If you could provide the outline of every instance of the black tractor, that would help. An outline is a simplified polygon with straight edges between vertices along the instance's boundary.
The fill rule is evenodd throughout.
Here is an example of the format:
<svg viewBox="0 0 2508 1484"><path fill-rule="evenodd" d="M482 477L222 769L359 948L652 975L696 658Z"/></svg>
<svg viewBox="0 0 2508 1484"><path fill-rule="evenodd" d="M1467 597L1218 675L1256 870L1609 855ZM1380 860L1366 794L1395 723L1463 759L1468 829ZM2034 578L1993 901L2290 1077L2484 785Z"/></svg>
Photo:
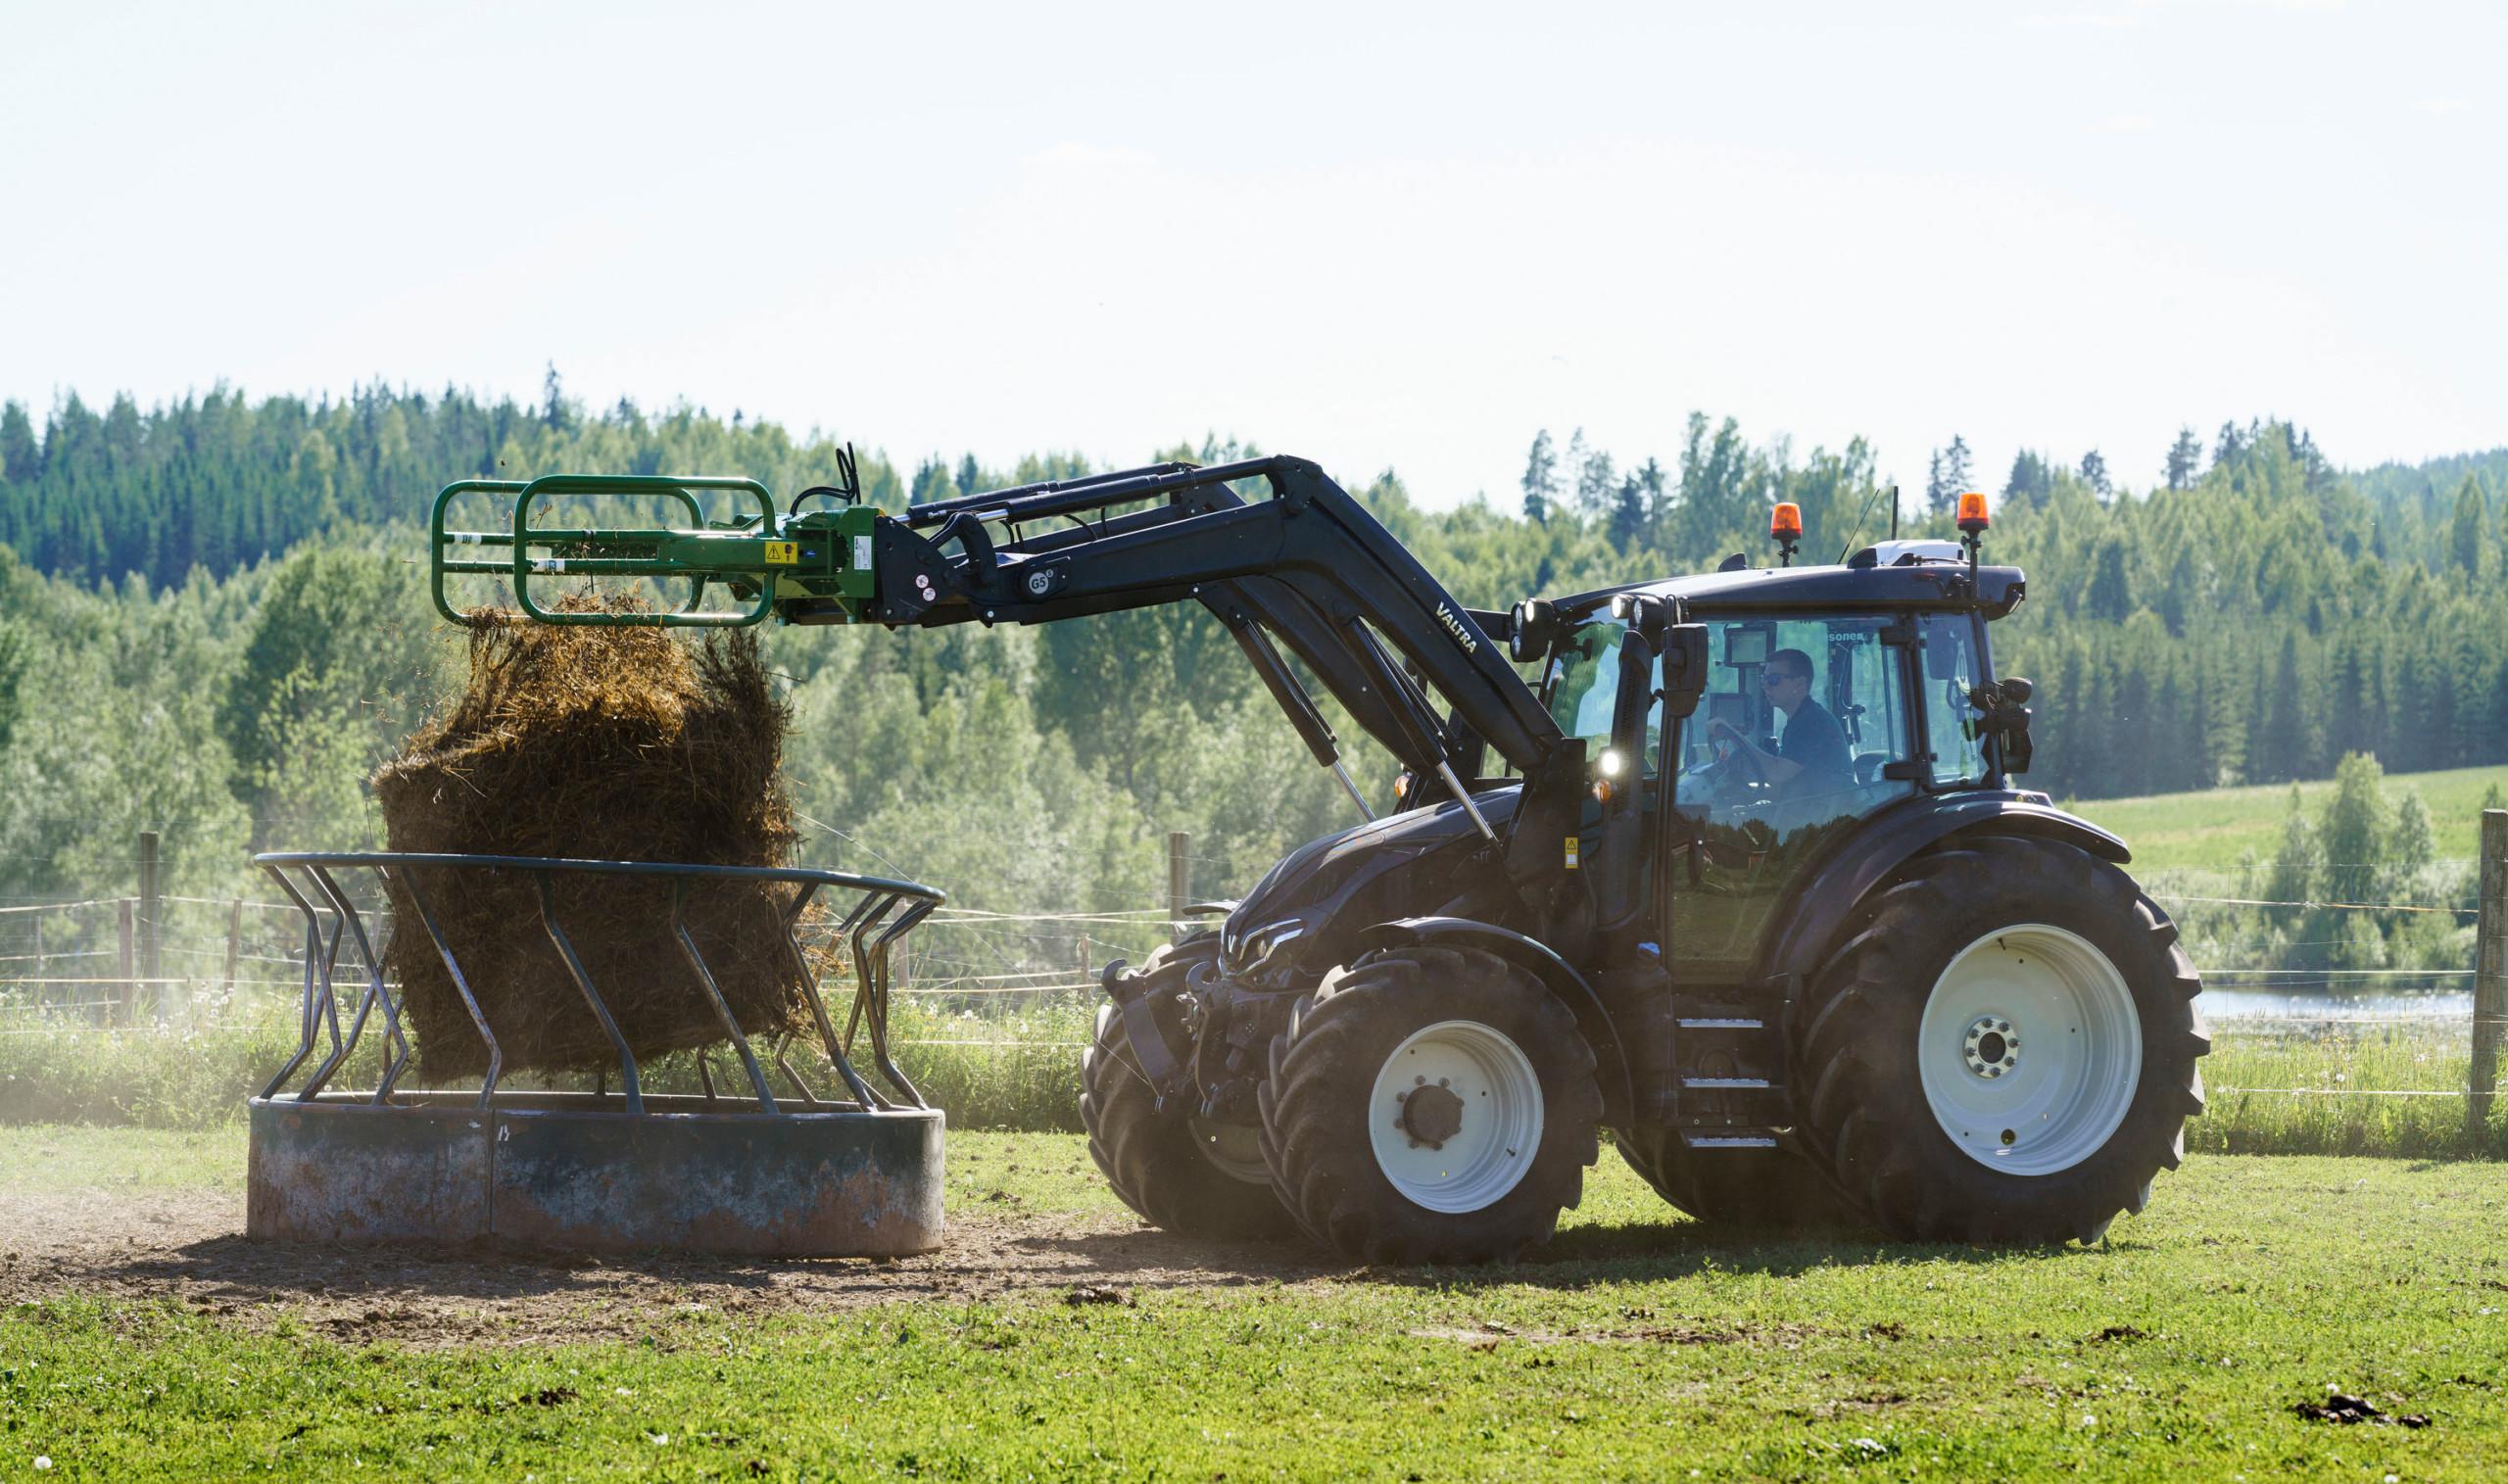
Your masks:
<svg viewBox="0 0 2508 1484"><path fill-rule="evenodd" d="M847 486L804 492L787 511L746 482L585 478L448 489L434 519L438 603L447 572L508 577L535 616L573 622L1039 623L1174 601L1198 601L1228 627L1310 750L1370 816L1309 680L1399 762L1393 810L1302 847L1141 967L1110 966L1080 1098L1091 1152L1119 1196L1152 1223L1190 1234L1306 1233L1367 1263L1487 1262L1546 1240L1599 1153L1602 1132L1669 1202L1711 1222L1872 1224L1898 1236L1982 1243L2094 1241L2183 1157L2182 1123L2201 1110L2199 981L2168 918L2126 873L2126 844L2026 789L2030 685L1995 674L1988 629L2023 600L2023 574L1982 562L1983 499L1962 502L1962 542L1884 541L1833 566L1791 566L1794 527L1777 522L1785 559L1482 611L1459 603L1366 509L1307 460L1273 456L1210 468L1171 463L876 512ZM656 491L744 493L758 512L693 531L545 529L527 523L537 497ZM690 579L688 605L671 613L555 613L529 601L529 583L556 571ZM480 489L514 497L510 531L448 532L446 500ZM704 609L709 582L739 606Z"/></svg>

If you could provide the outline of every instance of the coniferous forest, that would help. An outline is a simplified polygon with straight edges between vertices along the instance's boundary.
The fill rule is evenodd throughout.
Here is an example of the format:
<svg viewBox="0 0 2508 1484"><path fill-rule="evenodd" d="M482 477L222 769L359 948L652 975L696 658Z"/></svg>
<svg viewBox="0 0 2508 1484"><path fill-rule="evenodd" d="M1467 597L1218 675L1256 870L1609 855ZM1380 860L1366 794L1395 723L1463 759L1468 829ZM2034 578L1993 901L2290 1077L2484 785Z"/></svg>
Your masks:
<svg viewBox="0 0 2508 1484"><path fill-rule="evenodd" d="M459 652L427 605L418 524L436 488L460 477L523 478L565 469L749 474L783 494L835 476L838 438L693 407L587 409L566 397L554 372L539 404L366 388L337 402L216 392L151 409L65 398L40 421L16 403L0 412L0 896L126 889L131 831L164 829L175 881L231 880L249 848L374 843L361 779L434 701ZM1904 491L1905 534L1949 535L1949 505L1963 488L1997 496L1989 557L2029 569L2031 599L1997 631L2001 668L2038 682L2035 788L2083 798L2323 777L2355 751L2406 772L2508 759L2508 449L2405 466L2343 470L2301 429L2265 419L2146 451L2023 452L2005 473L1974 469L1963 438L1930 455L1926 489ZM1155 899L1155 836L1186 828L1207 843L1209 882L1247 881L1287 846L1345 822L1348 805L1300 749L1221 630L1195 609L1176 608L1037 629L910 634L793 631L769 639L797 712L791 772L822 864L893 865L979 899L1037 910ZM1887 532L1887 497L1863 443L1808 452L1695 413L1654 449L1609 450L1540 432L1512 484L1431 510L1391 471L1334 470L1464 600L1483 606L1711 565L1736 550L1765 559L1767 509L1781 499L1803 506L1808 558L1824 561ZM1083 468L1080 457L1043 452L1005 469L940 450L914 458L863 455L866 496L887 506ZM1148 456L1232 457L1248 450L1209 438ZM982 778L986 824L968 813Z"/></svg>

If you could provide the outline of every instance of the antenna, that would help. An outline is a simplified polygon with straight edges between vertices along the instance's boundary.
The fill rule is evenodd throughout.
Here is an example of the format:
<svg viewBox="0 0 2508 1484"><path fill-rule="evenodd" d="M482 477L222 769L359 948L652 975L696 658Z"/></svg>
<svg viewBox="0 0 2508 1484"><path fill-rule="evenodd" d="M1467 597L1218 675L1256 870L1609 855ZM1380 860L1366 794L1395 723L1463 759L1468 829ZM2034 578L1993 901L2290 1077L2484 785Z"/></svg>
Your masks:
<svg viewBox="0 0 2508 1484"><path fill-rule="evenodd" d="M1859 535L1863 524L1870 514L1872 504L1881 497L1882 490L1877 486L1859 512L1847 544L1841 549L1837 561L1841 563L1854 549L1856 540ZM1896 538L1896 519L1897 486L1888 487L1893 506L1892 539Z"/></svg>

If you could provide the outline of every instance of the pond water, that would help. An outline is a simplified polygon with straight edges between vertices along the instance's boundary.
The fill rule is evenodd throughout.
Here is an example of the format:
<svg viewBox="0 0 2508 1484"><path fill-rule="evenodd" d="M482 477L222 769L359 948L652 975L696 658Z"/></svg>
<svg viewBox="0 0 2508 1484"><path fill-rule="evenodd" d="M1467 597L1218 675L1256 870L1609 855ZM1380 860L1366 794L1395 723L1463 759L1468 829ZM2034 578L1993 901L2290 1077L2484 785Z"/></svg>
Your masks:
<svg viewBox="0 0 2508 1484"><path fill-rule="evenodd" d="M2198 1002L2210 1020L2348 1018L2377 1019L2407 1017L2468 1022L2473 1011L2470 987L2437 987L2441 985L2469 985L2463 979L2434 981L2428 987L2382 987L2375 990L2336 991L2317 986L2289 988L2207 979Z"/></svg>

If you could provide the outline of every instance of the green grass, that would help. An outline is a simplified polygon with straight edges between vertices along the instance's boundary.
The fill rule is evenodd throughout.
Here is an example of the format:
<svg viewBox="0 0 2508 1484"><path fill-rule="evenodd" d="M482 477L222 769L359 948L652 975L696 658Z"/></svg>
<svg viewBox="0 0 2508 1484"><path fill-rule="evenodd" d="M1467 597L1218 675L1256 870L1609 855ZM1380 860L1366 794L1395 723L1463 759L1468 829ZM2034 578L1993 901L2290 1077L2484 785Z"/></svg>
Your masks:
<svg viewBox="0 0 2508 1484"><path fill-rule="evenodd" d="M2133 848L2137 873L2176 870L2227 871L2235 869L2245 851L2269 862L2280 845L2290 809L2291 784L2255 786L2136 797L2066 801L2064 807L2124 838ZM2494 784L2508 792L2508 764L2387 777L2383 784L2388 799L2399 799L2405 791L2417 792L2431 814L2436 855L2442 859L2470 858L2477 853L2480 810L2485 793ZM2335 786L2330 778L2296 786L2312 820L2320 814Z"/></svg>
<svg viewBox="0 0 2508 1484"><path fill-rule="evenodd" d="M2494 1103L2482 1148L2467 1125L2471 1052L2469 1028L2462 1024L2425 1023L2304 1026L2232 1022L2214 1026L2214 1052L2201 1064L2209 1094L2205 1114L2186 1127L2189 1149L2216 1153L2369 1155L2417 1159L2462 1159L2508 1150L2508 1105ZM2431 1091L2442 1096L2391 1096Z"/></svg>
<svg viewBox="0 0 2508 1484"><path fill-rule="evenodd" d="M636 1341L419 1350L340 1343L279 1322L260 1330L157 1305L55 1297L0 1314L0 1478L28 1478L37 1454L54 1460L47 1478L340 1477L1362 1478L2004 1477L2495 1478L2508 1466L2508 1169L2319 1159L2195 1159L2099 1249L2003 1254L1850 1240L1723 1238L1674 1217L1610 1157L1543 1262L1490 1269L1356 1272L1136 1294L1129 1306L1070 1308L1052 1292L994 1304L897 1306L774 1318L655 1311ZM1087 1214L1113 1211L1070 1137L958 1134L951 1164L1023 1175L1024 1200ZM0 1131L0 1188L71 1177L84 1167L28 1148L67 1138L120 1170L160 1169L192 1180L217 1163L201 1146L104 1156L93 1141L148 1144L180 1134ZM2426 1429L2305 1421L2291 1412L2333 1386L2433 1421Z"/></svg>
<svg viewBox="0 0 2508 1484"><path fill-rule="evenodd" d="M2450 1023L2315 1026L2229 1022L2215 1025L2214 1051L2202 1068L2212 1093L2208 1114L2188 1126L2189 1148L2219 1153L2373 1155L2414 1159L2470 1157L2478 1153L2465 1124L2470 1052L2467 1027ZM240 1125L244 1101L293 1050L293 1037L273 1029L198 1033L60 1031L0 1035L0 1125L61 1123L178 1128ZM962 1019L901 1008L896 1029L900 1039L963 1043L901 1046L902 1066L957 1129L1076 1130L1077 1042L1085 1040L1093 1007L1075 999L1005 1019ZM696 1090L694 1067L678 1056L659 1063L648 1084L659 1091ZM2488 1148L2508 1151L2508 1101L2494 1107ZM2443 1091L2443 1098L2368 1095L2391 1091Z"/></svg>
<svg viewBox="0 0 2508 1484"><path fill-rule="evenodd" d="M114 1031L18 1019L0 1025L0 1125L53 1122L171 1128L243 1118L245 1099L262 1088L297 1048L293 1008L272 1005L261 1022L200 1029L149 1028ZM1077 1046L1088 1037L1095 1007L1091 999L1073 994L1006 1016L961 1017L900 1002L892 1028L901 1071L960 1127L1077 1131ZM694 1060L685 1053L660 1059L643 1070L648 1091L692 1093L701 1090ZM370 1035L332 1085L371 1087L378 1074L379 1036ZM744 1086L735 1059L723 1052L714 1059L718 1089ZM837 1089L822 1057L814 1083L823 1094ZM588 1077L556 1077L556 1084L591 1084ZM870 1072L867 1046L856 1059L866 1076ZM517 1077L508 1086L541 1085Z"/></svg>

